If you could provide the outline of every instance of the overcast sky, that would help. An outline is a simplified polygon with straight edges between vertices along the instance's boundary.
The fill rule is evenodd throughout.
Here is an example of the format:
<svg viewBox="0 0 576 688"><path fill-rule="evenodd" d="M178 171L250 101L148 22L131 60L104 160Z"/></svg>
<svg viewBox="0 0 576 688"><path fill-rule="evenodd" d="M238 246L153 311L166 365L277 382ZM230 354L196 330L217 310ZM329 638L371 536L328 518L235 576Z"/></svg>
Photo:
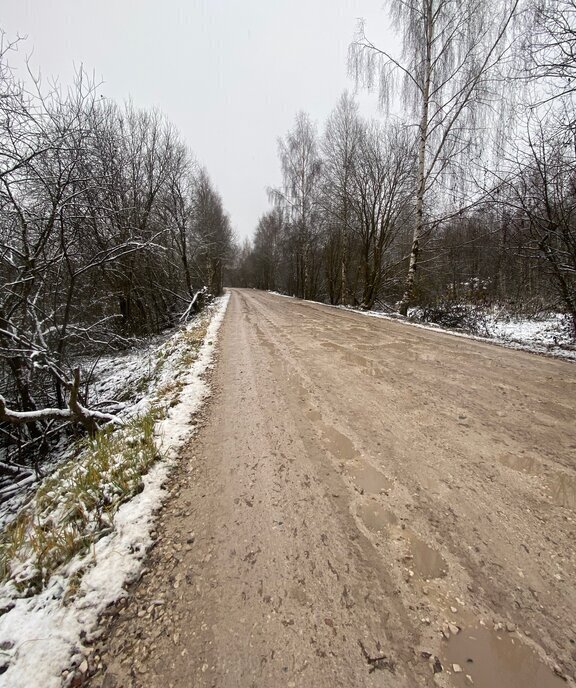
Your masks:
<svg viewBox="0 0 576 688"><path fill-rule="evenodd" d="M344 89L354 90L346 69L347 48L353 37L357 18L366 18L369 38L380 45L390 40L387 15L378 0L4 0L0 22L9 39L18 34L28 37L20 52L32 53L32 64L42 71L43 78L58 76L64 85L71 80L75 65L82 64L104 82L99 92L120 102L130 97L136 105L144 108L159 107L177 127L201 163L206 167L221 195L239 237L250 236L261 213L267 208L266 188L280 182L276 140L291 127L297 110L305 110L321 126ZM377 116L376 98L362 95L362 111L369 116Z"/></svg>

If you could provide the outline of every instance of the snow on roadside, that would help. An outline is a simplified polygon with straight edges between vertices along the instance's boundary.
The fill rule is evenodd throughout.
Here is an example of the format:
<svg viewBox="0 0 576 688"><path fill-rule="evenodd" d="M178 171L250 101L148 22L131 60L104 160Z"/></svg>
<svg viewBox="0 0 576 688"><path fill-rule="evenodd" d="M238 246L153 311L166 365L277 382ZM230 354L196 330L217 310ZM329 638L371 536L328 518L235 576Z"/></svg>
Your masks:
<svg viewBox="0 0 576 688"><path fill-rule="evenodd" d="M176 461L179 449L195 430L191 420L209 393L209 387L203 376L212 364L218 331L225 313L229 298L227 294L214 303L208 328L194 362L187 371L178 370L175 362L182 349L176 346L168 358L162 372L162 381L167 382L176 377L182 386L177 404L168 409L166 417L157 424L156 429L164 459L157 462L143 478L143 490L119 508L114 517L114 529L110 534L97 541L88 555L75 557L57 574L52 576L48 585L42 592L30 598L0 598L0 650L0 684L14 688L55 688L69 684L75 673L68 668L78 668L82 674L86 660L82 650L82 639L96 631L99 615L111 604L126 595L125 586L139 577L146 551L152 543L151 533L157 511L167 494L163 487ZM77 593L68 604L65 600L65 593L74 575L81 575ZM137 405L141 411L153 401L149 396Z"/></svg>
<svg viewBox="0 0 576 688"><path fill-rule="evenodd" d="M495 316L486 316L487 329L491 336L481 336L443 327L430 323L422 323L400 317L378 312L355 311L365 315L403 322L413 327L440 332L452 336L465 338L518 350L547 355L553 357L576 361L576 347L570 345L563 330L561 313L545 320L539 320L516 318L510 318L506 319Z"/></svg>

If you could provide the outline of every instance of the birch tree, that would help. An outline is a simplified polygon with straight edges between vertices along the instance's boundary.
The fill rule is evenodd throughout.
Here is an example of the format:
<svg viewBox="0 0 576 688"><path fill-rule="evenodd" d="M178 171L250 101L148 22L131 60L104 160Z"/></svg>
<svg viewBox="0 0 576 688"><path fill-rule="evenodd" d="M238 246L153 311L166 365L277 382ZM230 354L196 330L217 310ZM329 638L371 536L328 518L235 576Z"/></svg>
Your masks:
<svg viewBox="0 0 576 688"><path fill-rule="evenodd" d="M455 162L471 155L474 133L478 131L493 104L500 86L497 70L509 54L511 26L518 10L519 0L388 0L387 4L392 22L400 37L402 46L401 56L396 56L393 51L375 44L367 36L363 21L359 25L356 39L350 46L349 69L357 84L369 87L377 86L382 107L389 107L397 91L401 94L406 111L413 116L412 122L417 128L417 168L415 194L415 217L412 242L404 292L398 310L405 316L412 301L422 243L430 225L432 206L430 199L432 190L437 195L439 185Z"/></svg>
<svg viewBox="0 0 576 688"><path fill-rule="evenodd" d="M295 283L297 295L303 298L311 298L314 294L314 286L313 244L319 230L319 192L321 177L321 162L315 128L306 114L301 112L297 115L294 128L278 143L283 182L282 189L272 189L270 195L277 205L285 208L287 216L294 229L295 237Z"/></svg>

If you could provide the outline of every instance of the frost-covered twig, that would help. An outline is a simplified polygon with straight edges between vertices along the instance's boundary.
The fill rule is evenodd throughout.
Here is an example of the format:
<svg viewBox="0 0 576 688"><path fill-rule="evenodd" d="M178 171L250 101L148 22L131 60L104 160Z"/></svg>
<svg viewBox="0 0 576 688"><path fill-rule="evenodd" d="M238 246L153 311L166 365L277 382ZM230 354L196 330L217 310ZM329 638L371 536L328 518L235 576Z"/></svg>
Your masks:
<svg viewBox="0 0 576 688"><path fill-rule="evenodd" d="M109 422L123 423L114 415L85 408L78 400L78 394L80 383L80 373L78 367L74 372L74 380L67 384L69 391L68 409L48 408L31 411L13 411L7 407L4 397L0 394L0 420L17 425L55 419L64 419L78 422L91 434L96 433L97 427L96 419Z"/></svg>

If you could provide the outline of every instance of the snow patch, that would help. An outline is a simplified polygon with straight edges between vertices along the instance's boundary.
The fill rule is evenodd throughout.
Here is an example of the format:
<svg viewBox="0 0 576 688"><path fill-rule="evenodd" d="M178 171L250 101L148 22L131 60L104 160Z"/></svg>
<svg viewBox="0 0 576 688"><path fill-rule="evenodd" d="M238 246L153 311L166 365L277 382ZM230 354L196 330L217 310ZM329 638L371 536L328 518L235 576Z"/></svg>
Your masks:
<svg viewBox="0 0 576 688"><path fill-rule="evenodd" d="M89 554L75 558L59 573L51 578L49 584L41 593L30 598L6 597L0 600L0 670L4 669L0 684L14 688L55 688L69 684L74 675L74 670L84 659L82 637L90 638L97 626L99 615L111 604L126 595L125 586L139 578L146 552L153 542L151 535L156 513L166 496L164 485L176 460L178 451L194 431L191 420L209 393L209 387L202 377L212 365L217 336L229 299L229 293L214 302L209 326L193 365L178 378L184 383L178 402L157 426L162 451L166 458L155 464L143 478L143 491L120 507L114 516L114 532L96 542ZM78 591L70 603L64 599L69 582L75 576L81 576ZM177 372L174 354L171 364L166 365L162 378L168 379ZM143 407L152 400L148 397L137 405Z"/></svg>

